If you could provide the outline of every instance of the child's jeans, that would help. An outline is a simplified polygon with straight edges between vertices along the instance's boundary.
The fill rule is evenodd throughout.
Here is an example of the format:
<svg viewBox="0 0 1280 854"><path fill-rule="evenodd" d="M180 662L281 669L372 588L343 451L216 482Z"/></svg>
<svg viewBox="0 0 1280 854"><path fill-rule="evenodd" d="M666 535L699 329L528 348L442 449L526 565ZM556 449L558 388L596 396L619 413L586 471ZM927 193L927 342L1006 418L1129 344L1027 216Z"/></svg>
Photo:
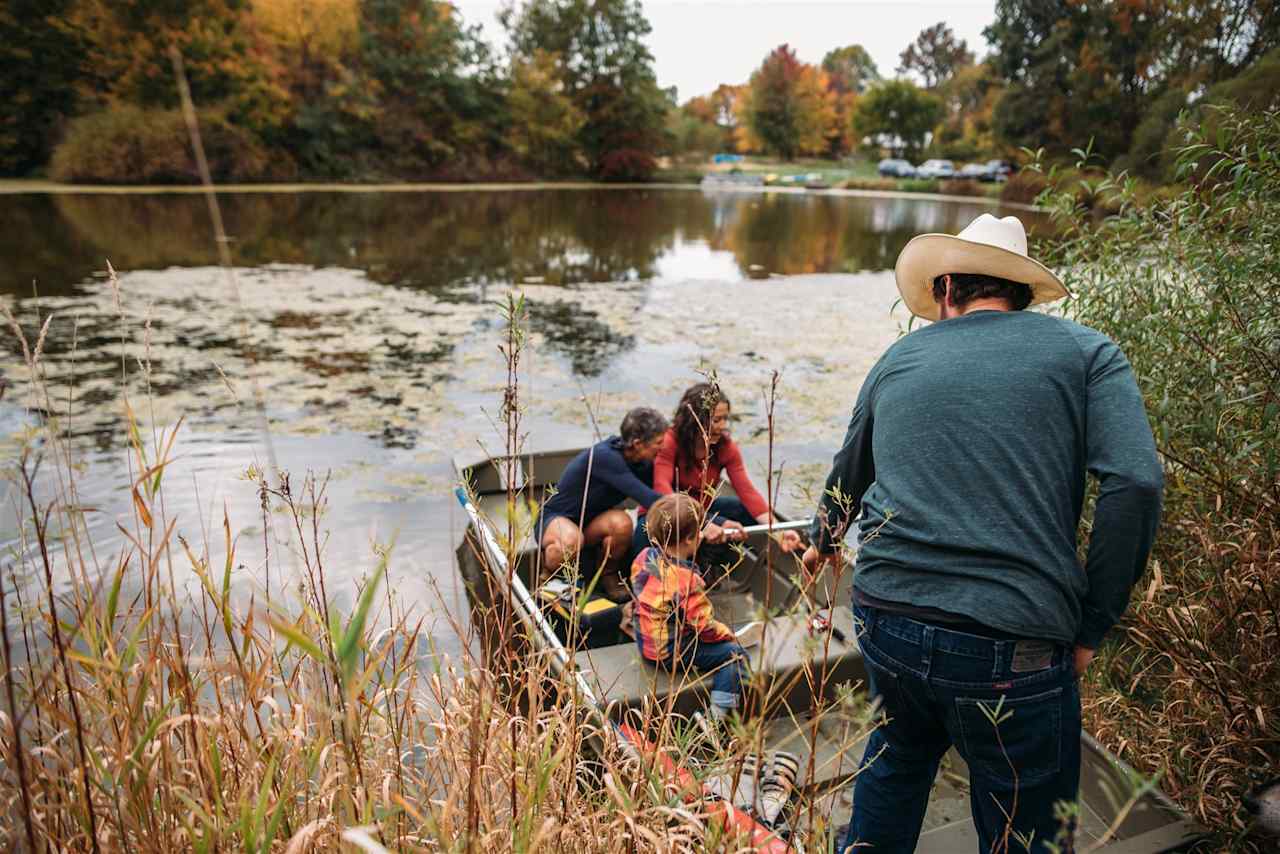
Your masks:
<svg viewBox="0 0 1280 854"><path fill-rule="evenodd" d="M734 641L709 643L683 638L678 649L675 641L671 644L671 655L663 661L655 662L656 666L673 671L680 669L711 673L712 683L710 694L711 704L725 710L737 710L746 658L745 651Z"/></svg>

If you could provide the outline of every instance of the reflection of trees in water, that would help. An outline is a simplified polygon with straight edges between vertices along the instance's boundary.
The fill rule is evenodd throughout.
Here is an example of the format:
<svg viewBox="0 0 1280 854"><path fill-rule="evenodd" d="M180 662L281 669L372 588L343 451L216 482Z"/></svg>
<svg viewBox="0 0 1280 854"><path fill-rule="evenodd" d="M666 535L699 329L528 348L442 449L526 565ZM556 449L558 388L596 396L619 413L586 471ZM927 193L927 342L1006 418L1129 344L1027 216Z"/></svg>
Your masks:
<svg viewBox="0 0 1280 854"><path fill-rule="evenodd" d="M672 246L676 231L689 226L703 231L707 207L697 194L641 191L503 191L263 194L223 195L221 204L236 263L249 266L275 262L361 268L376 282L413 287L438 287L471 283L520 282L534 277L550 284L636 280L653 277L655 260ZM42 209L26 211L34 229L41 220L52 220L53 230L85 248L78 252L45 254L46 274L68 284L84 280L107 256L121 270L204 265L216 262L205 203L198 195L69 195L56 197L56 214L50 211L46 196Z"/></svg>
<svg viewBox="0 0 1280 854"><path fill-rule="evenodd" d="M711 194L685 191L553 190L506 191L233 194L220 197L236 264L252 266L275 262L363 269L377 283L426 288L539 280L549 284L640 280L654 276L657 260L673 250L676 240L705 240L712 248L731 251L744 273L754 264L776 273L834 272L891 268L901 247L915 234L933 231L956 232L987 207L922 200L790 194ZM0 241L0 258L7 266L5 290L25 297L36 278L46 293L67 293L110 260L120 271L217 263L204 199L194 195L35 195L0 198L7 227Z"/></svg>
<svg viewBox="0 0 1280 854"><path fill-rule="evenodd" d="M848 197L831 195L767 194L751 197L733 197L734 206L725 211L723 198L716 203L716 231L710 242L714 248L731 251L744 274L754 265L774 273L793 274L892 269L900 251L913 236L929 232L957 232L982 212L992 210L985 205L945 203L895 198Z"/></svg>
<svg viewBox="0 0 1280 854"><path fill-rule="evenodd" d="M601 320L597 312L570 301L554 300L549 302L528 301L528 318L531 329L544 337L550 347L568 358L575 374L585 377L595 377L602 373L615 357L635 347L634 335L615 333L608 323Z"/></svg>

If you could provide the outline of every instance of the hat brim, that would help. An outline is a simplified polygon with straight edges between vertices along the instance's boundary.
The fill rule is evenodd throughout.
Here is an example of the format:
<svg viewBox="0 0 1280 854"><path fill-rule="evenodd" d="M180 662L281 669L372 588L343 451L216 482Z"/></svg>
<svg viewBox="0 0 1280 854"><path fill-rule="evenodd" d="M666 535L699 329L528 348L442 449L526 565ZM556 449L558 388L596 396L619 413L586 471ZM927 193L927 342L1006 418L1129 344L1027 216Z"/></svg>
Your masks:
<svg viewBox="0 0 1280 854"><path fill-rule="evenodd" d="M896 282L905 305L912 314L928 320L939 320L940 306L933 296L933 281L937 276L949 273L984 274L1027 284L1032 290L1032 305L1049 302L1072 295L1055 274L1041 263L1026 256L984 243L979 243L948 234L924 234L913 238L904 248L898 257L895 267Z"/></svg>

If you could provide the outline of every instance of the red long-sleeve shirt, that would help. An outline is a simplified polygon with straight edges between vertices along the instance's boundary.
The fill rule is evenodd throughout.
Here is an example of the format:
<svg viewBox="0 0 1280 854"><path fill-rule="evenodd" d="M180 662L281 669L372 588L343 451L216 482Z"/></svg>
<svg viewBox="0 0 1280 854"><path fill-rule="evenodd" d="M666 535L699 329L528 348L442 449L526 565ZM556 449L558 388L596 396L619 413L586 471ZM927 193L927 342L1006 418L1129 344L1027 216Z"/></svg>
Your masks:
<svg viewBox="0 0 1280 854"><path fill-rule="evenodd" d="M669 429L665 434L662 448L655 460L653 488L659 494L669 494L676 491L684 491L701 500L704 507L708 507L716 495L722 472L726 473L737 496L753 517L758 517L768 511L768 503L751 482L738 447L726 434L711 449L704 469L703 463L685 459L678 451L677 441L674 431Z"/></svg>

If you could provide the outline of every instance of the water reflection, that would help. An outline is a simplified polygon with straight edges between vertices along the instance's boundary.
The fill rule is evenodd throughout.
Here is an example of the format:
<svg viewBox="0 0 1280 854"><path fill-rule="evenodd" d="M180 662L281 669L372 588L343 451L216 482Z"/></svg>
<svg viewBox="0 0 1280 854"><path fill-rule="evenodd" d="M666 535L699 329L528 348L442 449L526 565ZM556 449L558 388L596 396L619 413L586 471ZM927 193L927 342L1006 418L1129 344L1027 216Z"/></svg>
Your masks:
<svg viewBox="0 0 1280 854"><path fill-rule="evenodd" d="M744 276L757 269L783 274L841 272L891 268L897 253L910 237L926 231L956 231L988 206L935 201L785 193L755 194L657 190L536 190L399 193L272 193L223 195L220 200L236 263L248 266L278 263L359 268L376 282L404 287L445 288L458 285L532 281L553 284L651 279L660 268L665 275L682 276L681 258L687 255L696 278L700 253L721 253ZM0 290L20 297L30 295L33 281L45 295L66 295L105 267L106 258L120 271L204 266L217 263L204 199L194 195L14 195L0 197L6 227L0 235L0 256L6 272Z"/></svg>

